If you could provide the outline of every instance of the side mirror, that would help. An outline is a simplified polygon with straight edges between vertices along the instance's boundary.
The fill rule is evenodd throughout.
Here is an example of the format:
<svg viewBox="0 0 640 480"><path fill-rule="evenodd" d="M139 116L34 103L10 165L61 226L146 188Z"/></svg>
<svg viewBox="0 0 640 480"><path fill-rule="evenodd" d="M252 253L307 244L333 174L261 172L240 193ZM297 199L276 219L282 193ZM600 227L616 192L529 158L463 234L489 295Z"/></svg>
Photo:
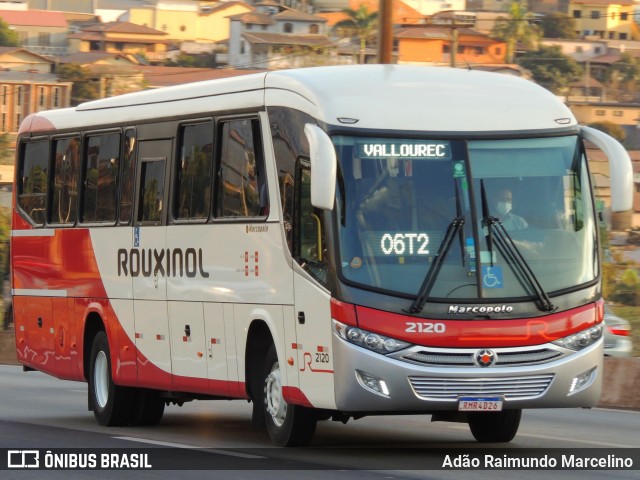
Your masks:
<svg viewBox="0 0 640 480"><path fill-rule="evenodd" d="M633 209L633 204L634 187L633 178L633 170L631 161L627 151L619 142L607 134L599 130L590 127L580 126L580 133L582 138L594 144L604 152L609 160L611 191L611 210L614 212L623 212Z"/></svg>
<svg viewBox="0 0 640 480"><path fill-rule="evenodd" d="M336 182L337 164L337 160L335 148L329 136L318 126L311 124L305 124L304 131L309 142L310 148L311 188L311 202L314 207L326 210L332 210L334 205Z"/></svg>

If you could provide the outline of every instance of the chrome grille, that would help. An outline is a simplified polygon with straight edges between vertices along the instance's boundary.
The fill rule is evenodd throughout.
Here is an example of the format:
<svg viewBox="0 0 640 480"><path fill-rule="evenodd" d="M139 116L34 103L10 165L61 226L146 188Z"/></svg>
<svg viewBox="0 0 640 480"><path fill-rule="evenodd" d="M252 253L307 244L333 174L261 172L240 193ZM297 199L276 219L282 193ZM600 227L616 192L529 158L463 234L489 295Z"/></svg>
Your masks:
<svg viewBox="0 0 640 480"><path fill-rule="evenodd" d="M404 354L401 359L415 363L434 366L479 367L474 360L474 355L477 350L466 350L460 353L425 350L422 349ZM496 349L496 362L492 367L501 366L519 366L537 364L543 363L558 359L564 355L562 352L547 348L533 350L516 350L512 351Z"/></svg>
<svg viewBox="0 0 640 480"><path fill-rule="evenodd" d="M502 396L507 400L530 398L542 395L547 390L554 377L553 373L543 375L520 376L493 378L447 378L412 376L408 378L413 390L419 398L430 400L456 400L461 396Z"/></svg>

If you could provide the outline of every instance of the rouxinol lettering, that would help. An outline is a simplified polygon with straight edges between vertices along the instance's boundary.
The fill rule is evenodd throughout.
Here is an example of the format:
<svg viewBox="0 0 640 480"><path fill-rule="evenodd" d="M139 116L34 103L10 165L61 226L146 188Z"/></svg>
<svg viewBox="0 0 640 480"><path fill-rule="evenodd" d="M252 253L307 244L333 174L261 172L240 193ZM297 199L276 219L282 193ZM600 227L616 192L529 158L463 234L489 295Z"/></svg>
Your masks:
<svg viewBox="0 0 640 480"><path fill-rule="evenodd" d="M157 276L168 277L182 277L195 278L198 274L203 278L209 278L209 273L203 270L203 254L202 249L189 248L185 250L179 249L169 249L163 250L133 248L135 249L119 249L117 254L118 276L145 277Z"/></svg>

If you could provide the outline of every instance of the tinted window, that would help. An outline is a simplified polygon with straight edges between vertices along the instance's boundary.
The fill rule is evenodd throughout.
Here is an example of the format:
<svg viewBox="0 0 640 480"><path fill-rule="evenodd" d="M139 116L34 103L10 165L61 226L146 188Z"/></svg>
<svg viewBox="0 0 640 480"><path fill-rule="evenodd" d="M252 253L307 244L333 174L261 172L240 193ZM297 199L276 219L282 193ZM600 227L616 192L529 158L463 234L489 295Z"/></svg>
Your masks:
<svg viewBox="0 0 640 480"><path fill-rule="evenodd" d="M45 199L47 191L48 160L49 152L49 144L48 140L43 140L25 144L24 146L20 177L18 180L18 202L21 207L36 225L43 225L45 217Z"/></svg>
<svg viewBox="0 0 640 480"><path fill-rule="evenodd" d="M228 217L249 217L262 216L268 214L268 202L259 124L258 119L242 119L222 123L220 127L221 151L221 163L218 190L217 216Z"/></svg>
<svg viewBox="0 0 640 480"><path fill-rule="evenodd" d="M203 123L203 124L183 126L180 133L179 161L177 165L177 181L174 216L178 219L204 219L208 217L211 203L211 177L213 158L213 123Z"/></svg>
<svg viewBox="0 0 640 480"><path fill-rule="evenodd" d="M115 133L91 136L87 139L85 179L85 186L83 202L83 222L114 222L116 218L117 192L117 182L119 169L120 147L120 133Z"/></svg>
<svg viewBox="0 0 640 480"><path fill-rule="evenodd" d="M76 220L77 196L77 183L79 167L79 162L80 140L77 136L72 138L58 139L54 141L54 151L52 197L50 212L50 219L51 223L60 224L73 224Z"/></svg>

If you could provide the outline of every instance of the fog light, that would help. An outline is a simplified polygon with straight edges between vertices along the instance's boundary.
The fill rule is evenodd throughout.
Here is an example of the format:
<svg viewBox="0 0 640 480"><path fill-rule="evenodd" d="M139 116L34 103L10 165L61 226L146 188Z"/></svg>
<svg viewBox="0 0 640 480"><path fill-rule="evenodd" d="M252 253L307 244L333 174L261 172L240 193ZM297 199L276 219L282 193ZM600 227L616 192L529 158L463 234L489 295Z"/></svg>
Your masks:
<svg viewBox="0 0 640 480"><path fill-rule="evenodd" d="M374 393L382 396L389 397L390 393L386 382L382 379L375 376L362 371L356 370L356 376L358 381L362 387Z"/></svg>
<svg viewBox="0 0 640 480"><path fill-rule="evenodd" d="M568 395L572 395L587 388L592 384L596 376L596 372L597 368L595 367L588 371L581 374L573 378L569 390Z"/></svg>

